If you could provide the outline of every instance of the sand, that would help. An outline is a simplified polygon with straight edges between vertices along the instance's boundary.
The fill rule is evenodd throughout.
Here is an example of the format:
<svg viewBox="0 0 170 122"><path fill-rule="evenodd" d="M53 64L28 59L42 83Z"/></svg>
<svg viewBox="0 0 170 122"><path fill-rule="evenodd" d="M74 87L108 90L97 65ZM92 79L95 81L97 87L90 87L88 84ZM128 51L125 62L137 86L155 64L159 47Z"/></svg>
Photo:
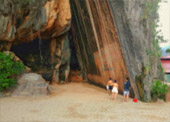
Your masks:
<svg viewBox="0 0 170 122"><path fill-rule="evenodd" d="M0 98L0 122L170 122L170 103L163 102L157 103L146 103L142 102L134 103L132 99L128 102L123 102L121 94L118 97L118 101L114 102L104 89L98 87L87 83L68 83L70 84L56 85L57 89L55 94L45 97L34 98L22 97L12 97Z"/></svg>

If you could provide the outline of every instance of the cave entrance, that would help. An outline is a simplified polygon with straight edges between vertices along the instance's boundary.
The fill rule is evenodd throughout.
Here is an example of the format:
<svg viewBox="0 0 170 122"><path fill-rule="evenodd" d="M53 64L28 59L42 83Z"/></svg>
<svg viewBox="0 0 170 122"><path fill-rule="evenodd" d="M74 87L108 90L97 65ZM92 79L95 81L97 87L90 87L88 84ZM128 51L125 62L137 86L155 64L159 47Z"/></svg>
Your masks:
<svg viewBox="0 0 170 122"><path fill-rule="evenodd" d="M60 50L62 54L61 56L55 56L55 64L52 64L51 59L51 57L50 40L42 40L36 39L29 42L20 43L18 44L12 44L11 51L13 52L22 60L24 64L32 69L32 71L37 73L41 74L44 79L51 82L54 74L53 70L56 64L63 59L62 56L69 52L65 51L65 53L62 53L62 52L59 41L57 44L57 49L55 50ZM67 44L68 44L68 48L70 48L70 71L69 76L67 80L65 78L65 72L64 72L67 66L67 62L66 64L62 64L56 72L56 74L58 77L57 81L68 81L73 82L71 81L77 82L81 82L82 80L82 75L81 73L79 64L76 53L75 45L73 41L73 35L70 28L70 30L68 33L68 38L69 40ZM68 49L63 49L66 50Z"/></svg>
<svg viewBox="0 0 170 122"><path fill-rule="evenodd" d="M69 81L72 82L81 82L83 80L81 71L78 60L76 53L77 54L75 46L73 39L73 35L71 29L70 30L68 33L69 35L69 41L71 53L70 62L70 68Z"/></svg>
<svg viewBox="0 0 170 122"><path fill-rule="evenodd" d="M15 53L23 62L26 66L30 67L32 71L37 73L41 74L44 79L48 81L51 81L52 76L52 72L50 64L51 64L50 53L50 48L49 50L50 44L50 40L42 40L36 39L29 42L27 42L16 44L12 44L11 51Z"/></svg>

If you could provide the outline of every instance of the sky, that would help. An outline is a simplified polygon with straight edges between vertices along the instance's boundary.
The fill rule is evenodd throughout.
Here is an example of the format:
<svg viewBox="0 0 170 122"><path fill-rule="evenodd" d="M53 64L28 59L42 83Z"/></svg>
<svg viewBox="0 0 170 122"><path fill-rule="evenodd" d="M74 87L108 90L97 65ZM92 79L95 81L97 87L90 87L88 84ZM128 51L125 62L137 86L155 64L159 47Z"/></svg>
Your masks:
<svg viewBox="0 0 170 122"><path fill-rule="evenodd" d="M168 2L164 2L165 0L164 0L159 4L160 6L160 7L158 11L159 15L159 21L161 22L157 23L161 26L157 29L161 29L163 37L165 37L163 38L169 41L165 43L160 43L160 47L165 47L169 45L170 47L170 0L166 0Z"/></svg>

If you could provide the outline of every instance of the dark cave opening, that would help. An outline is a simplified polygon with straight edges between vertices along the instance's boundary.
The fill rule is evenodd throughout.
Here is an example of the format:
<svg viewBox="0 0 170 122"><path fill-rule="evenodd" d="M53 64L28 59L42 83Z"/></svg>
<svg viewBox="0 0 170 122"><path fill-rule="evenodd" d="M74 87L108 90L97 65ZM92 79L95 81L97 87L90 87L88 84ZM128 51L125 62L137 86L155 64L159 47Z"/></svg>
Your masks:
<svg viewBox="0 0 170 122"><path fill-rule="evenodd" d="M77 58L75 45L73 39L73 35L71 29L68 34L69 34L69 44L71 52L70 65L70 70L79 70L80 72L80 68L79 63Z"/></svg>
<svg viewBox="0 0 170 122"><path fill-rule="evenodd" d="M41 40L41 41L38 39L36 39L30 42L17 44L13 44L11 48L11 51L15 53L24 63L26 65L32 68L33 71L37 71L38 70L37 67L32 67L35 66L37 64L38 67L48 67L47 61L49 60L48 57L50 56L49 49L49 41L47 40Z"/></svg>
<svg viewBox="0 0 170 122"><path fill-rule="evenodd" d="M51 81L52 74L51 67L50 62L51 64L50 53L49 47L50 45L49 40L42 40L36 39L29 42L28 42L17 44L13 44L10 51L14 52L16 56L17 56L21 59L24 64L32 69L32 71L38 73L42 75L42 77L48 81Z"/></svg>
<svg viewBox="0 0 170 122"><path fill-rule="evenodd" d="M71 28L69 32L68 31L69 37L69 44L71 52L70 63L70 68L69 81L72 82L82 82L83 80L81 69L79 63L77 56L76 48L73 39L74 41L73 36Z"/></svg>
<svg viewBox="0 0 170 122"><path fill-rule="evenodd" d="M22 60L24 64L32 69L32 71L37 73L41 74L44 79L48 81L52 81L52 78L54 66L55 65L59 62L57 60L63 58L56 56L55 59L55 64L52 64L51 59L51 53L50 44L50 40L42 40L36 39L29 42L27 42L16 44L12 44L11 50L10 51L14 52L16 56L17 56ZM70 52L70 72L69 76L71 76L75 75L75 72L80 72L80 68L79 63L77 58L75 45L73 41L73 36L71 30L68 33L69 44ZM66 65L61 65L59 68L60 72L59 73L63 72L63 66L65 66ZM57 46L60 45L59 43ZM63 77L62 74L61 76ZM72 73L73 71L74 73ZM78 74L80 73L76 73Z"/></svg>

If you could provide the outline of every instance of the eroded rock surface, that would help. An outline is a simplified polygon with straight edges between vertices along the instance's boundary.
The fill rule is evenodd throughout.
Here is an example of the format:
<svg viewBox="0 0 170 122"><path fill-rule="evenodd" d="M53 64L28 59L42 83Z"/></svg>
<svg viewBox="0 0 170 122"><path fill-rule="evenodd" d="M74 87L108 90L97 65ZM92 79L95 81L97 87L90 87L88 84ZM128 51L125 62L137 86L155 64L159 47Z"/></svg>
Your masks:
<svg viewBox="0 0 170 122"><path fill-rule="evenodd" d="M35 72L42 74L45 79L49 81L59 82L62 80L67 82L69 71L69 65L70 55L69 42L67 32L70 28L71 22L71 13L69 0L21 0L23 1L17 0L1 0L0 9L0 51L12 50L21 60L23 60L24 64L30 67Z"/></svg>
<svg viewBox="0 0 170 122"><path fill-rule="evenodd" d="M14 1L1 0L0 9L0 51L14 49L17 55L29 66L35 71L43 75L47 80L60 82L61 81L68 81L68 76L70 69L69 62L70 64L70 56L69 41L67 33L71 25L71 19L70 2L71 4L73 21L72 22L72 28L73 38L76 49L77 56L83 77L88 79L88 80L103 86L106 85L108 79L111 77L118 80L119 86L119 92L123 93L123 84L127 75L130 79L135 97L146 101L150 100L151 83L153 79L157 79L161 77L161 70L159 57L155 55L156 50L155 47L156 42L154 41L153 34L153 23L150 21L155 19L156 12L151 10L154 0L77 0L53 0L12 0ZM19 45L24 42L28 42L25 47L21 46L22 48L15 47L16 43ZM28 53L32 48L34 52ZM29 44L31 48L27 48ZM17 48L19 53L17 54Z"/></svg>
<svg viewBox="0 0 170 122"><path fill-rule="evenodd" d="M29 73L27 74L23 74L19 80L18 79L18 83L17 87L12 94L12 96L36 96L34 97L39 96L44 96L48 95L48 83L43 79L41 75L34 73Z"/></svg>
<svg viewBox="0 0 170 122"><path fill-rule="evenodd" d="M85 72L89 80L103 86L106 85L108 79L111 77L118 80L119 86L119 91L123 93L123 84L127 75L130 78L131 84L136 98L146 101L149 101L151 98L151 83L153 79L157 79L161 78L161 69L160 65L159 56L153 54L158 51L155 47L156 42L153 37L153 21L156 17L156 11L153 10L152 5L157 5L156 1L146 0L88 0L84 1L78 0L72 0L71 5L73 16L73 20L72 29L74 37L74 41L76 46L78 58L80 65L81 69Z"/></svg>
<svg viewBox="0 0 170 122"><path fill-rule="evenodd" d="M39 36L43 39L50 39L54 37L56 37L67 32L70 26L71 19L71 15L70 8L69 0L29 0L31 1L23 0L24 1L16 0L9 1L5 0L1 0L0 11L0 40L9 41L21 41L23 42L32 40Z"/></svg>

